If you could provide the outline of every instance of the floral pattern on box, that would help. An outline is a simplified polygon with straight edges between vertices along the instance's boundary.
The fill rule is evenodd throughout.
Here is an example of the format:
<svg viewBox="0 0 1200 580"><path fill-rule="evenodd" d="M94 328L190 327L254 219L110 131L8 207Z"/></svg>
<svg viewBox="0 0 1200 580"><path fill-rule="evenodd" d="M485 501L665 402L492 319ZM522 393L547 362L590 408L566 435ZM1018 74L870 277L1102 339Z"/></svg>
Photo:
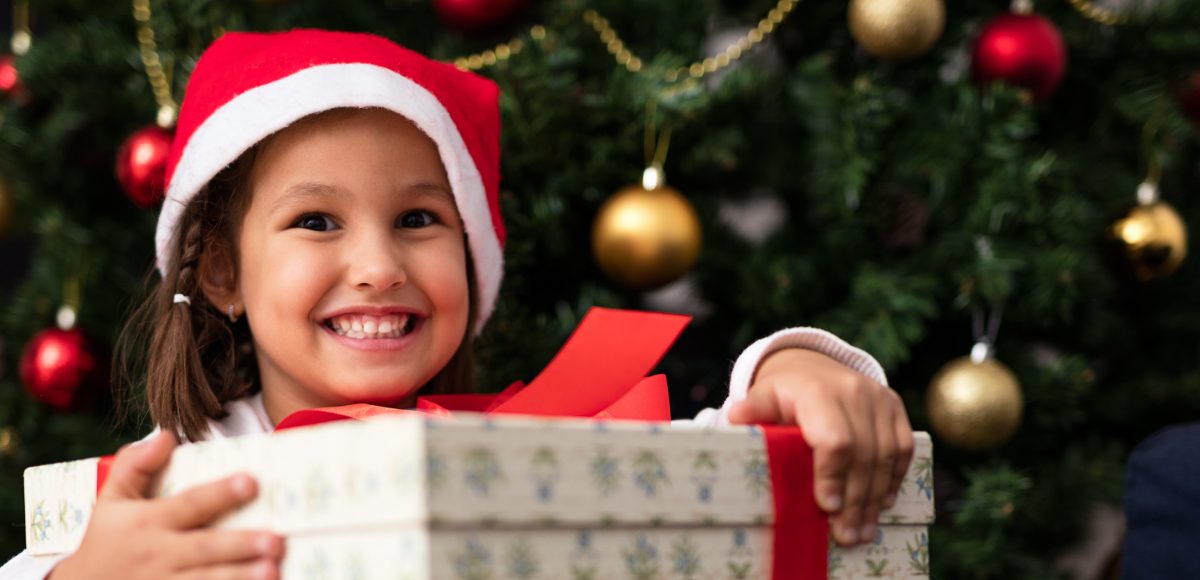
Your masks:
<svg viewBox="0 0 1200 580"><path fill-rule="evenodd" d="M769 569L770 533L764 528L654 529L611 529L580 528L563 530L505 531L431 531L432 578L453 578L457 580L530 580L535 578L578 580L694 580L716 578L758 578ZM498 554L508 554L503 560Z"/></svg>
<svg viewBox="0 0 1200 580"><path fill-rule="evenodd" d="M712 498L713 486L718 479L718 466L713 452L709 450L699 450L695 454L692 464L691 480L696 487L696 499L702 503L709 503Z"/></svg>
<svg viewBox="0 0 1200 580"><path fill-rule="evenodd" d="M556 452L552 447L540 447L535 451L531 459L529 470L536 492L535 496L538 501L544 503L552 500L555 485L559 478L559 464Z"/></svg>
<svg viewBox="0 0 1200 580"><path fill-rule="evenodd" d="M914 525L884 526L877 527L876 535L871 543L848 549L841 548L831 542L829 554L829 579L834 580L845 580L867 578L912 579L927 579L929 575L929 561L928 534L925 526Z"/></svg>
<svg viewBox="0 0 1200 580"><path fill-rule="evenodd" d="M590 463L591 482L601 496L610 496L617 490L621 475L616 460L605 447L599 447Z"/></svg>
<svg viewBox="0 0 1200 580"><path fill-rule="evenodd" d="M573 422L528 420L521 429L508 422L494 421L492 429L505 431L505 437L481 437L482 426L463 421L429 431L428 471L444 473L431 480L429 510L431 521L460 524L487 522L627 525L631 524L678 525L697 523L751 525L771 521L770 477L760 435L752 428L674 430L651 424Z"/></svg>
<svg viewBox="0 0 1200 580"><path fill-rule="evenodd" d="M49 553L73 550L81 540L95 502L97 459L91 459L28 469L25 474L25 490L26 542L31 551Z"/></svg>
<svg viewBox="0 0 1200 580"><path fill-rule="evenodd" d="M880 521L886 524L931 524L934 520L933 498L934 500L932 444L927 433L919 432L914 434L915 443L914 456L907 473L898 491L896 503L892 508L881 513Z"/></svg>

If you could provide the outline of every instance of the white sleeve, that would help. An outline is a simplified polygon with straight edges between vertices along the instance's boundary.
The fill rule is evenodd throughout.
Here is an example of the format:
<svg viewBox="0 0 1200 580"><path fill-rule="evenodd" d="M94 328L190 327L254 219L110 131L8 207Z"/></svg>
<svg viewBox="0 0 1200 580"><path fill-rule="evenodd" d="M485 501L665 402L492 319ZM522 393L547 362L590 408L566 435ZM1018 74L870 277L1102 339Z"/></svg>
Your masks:
<svg viewBox="0 0 1200 580"><path fill-rule="evenodd" d="M34 556L24 549L0 568L0 580L43 580L61 560L65 559L69 554L61 554L50 556Z"/></svg>
<svg viewBox="0 0 1200 580"><path fill-rule="evenodd" d="M844 365L886 386L887 379L882 367L873 357L864 351L849 344L828 331L806 327L796 327L779 331L754 343L739 355L732 369L728 395L724 403L719 409L707 408L700 411L694 419L672 421L675 426L707 426L728 424L727 415L732 404L744 399L759 364L768 355L786 348L804 348L824 354Z"/></svg>

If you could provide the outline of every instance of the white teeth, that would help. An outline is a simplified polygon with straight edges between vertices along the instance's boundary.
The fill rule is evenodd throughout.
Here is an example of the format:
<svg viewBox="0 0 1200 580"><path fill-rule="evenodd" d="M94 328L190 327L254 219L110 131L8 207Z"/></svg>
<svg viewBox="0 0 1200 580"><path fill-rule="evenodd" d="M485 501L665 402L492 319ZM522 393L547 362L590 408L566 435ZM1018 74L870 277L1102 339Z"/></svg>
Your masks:
<svg viewBox="0 0 1200 580"><path fill-rule="evenodd" d="M405 335L410 316L405 314L378 316L352 314L338 316L328 320L327 325L339 335L357 339L397 338Z"/></svg>

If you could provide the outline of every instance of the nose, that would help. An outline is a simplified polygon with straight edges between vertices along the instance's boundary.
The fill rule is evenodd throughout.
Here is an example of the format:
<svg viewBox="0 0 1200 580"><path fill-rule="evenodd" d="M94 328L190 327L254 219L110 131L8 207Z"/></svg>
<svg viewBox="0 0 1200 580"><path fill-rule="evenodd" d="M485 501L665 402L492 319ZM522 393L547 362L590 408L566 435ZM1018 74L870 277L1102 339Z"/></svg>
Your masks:
<svg viewBox="0 0 1200 580"><path fill-rule="evenodd" d="M356 288L364 289L387 290L401 287L407 282L407 274L404 266L403 255L399 242L393 238L394 230L386 231L365 231L356 237L355 243L350 244L348 257L350 282Z"/></svg>

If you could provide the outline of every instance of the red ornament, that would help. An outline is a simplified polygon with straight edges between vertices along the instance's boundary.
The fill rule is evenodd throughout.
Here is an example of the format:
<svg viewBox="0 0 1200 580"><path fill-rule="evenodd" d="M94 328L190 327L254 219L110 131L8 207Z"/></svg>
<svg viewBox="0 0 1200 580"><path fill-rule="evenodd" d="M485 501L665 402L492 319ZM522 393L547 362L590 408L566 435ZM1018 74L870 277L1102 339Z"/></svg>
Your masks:
<svg viewBox="0 0 1200 580"><path fill-rule="evenodd" d="M0 92L7 94L12 94L18 90L21 85L18 73L15 64L15 58L11 55L0 56Z"/></svg>
<svg viewBox="0 0 1200 580"><path fill-rule="evenodd" d="M0 94L17 100L22 103L28 100L28 93L26 88L20 79L15 62L15 57L10 54L0 55Z"/></svg>
<svg viewBox="0 0 1200 580"><path fill-rule="evenodd" d="M1176 95L1181 111L1189 118L1194 125L1200 128L1200 71L1194 73L1177 89Z"/></svg>
<svg viewBox="0 0 1200 580"><path fill-rule="evenodd" d="M524 0L434 0L434 8L443 22L452 27L467 32L477 32L496 27L506 22L524 6Z"/></svg>
<svg viewBox="0 0 1200 580"><path fill-rule="evenodd" d="M155 125L152 125L139 130L130 136L121 146L118 153L116 168L117 177L128 197L139 207L146 208L161 202L165 195L165 172L170 150L172 138L171 133Z"/></svg>
<svg viewBox="0 0 1200 580"><path fill-rule="evenodd" d="M1067 60L1067 54L1061 35L1052 23L1038 15L1010 13L999 17L989 22L981 32L974 49L972 65L975 80L984 84L999 80L1029 89L1036 100L1044 100L1053 94L1064 76Z"/></svg>
<svg viewBox="0 0 1200 580"><path fill-rule="evenodd" d="M107 366L103 358L97 355L91 342L82 332L76 329L66 330L52 328L43 331L34 337L26 346L20 361L20 376L28 392L40 401L58 410L68 410L82 408L96 401L107 383Z"/></svg>

